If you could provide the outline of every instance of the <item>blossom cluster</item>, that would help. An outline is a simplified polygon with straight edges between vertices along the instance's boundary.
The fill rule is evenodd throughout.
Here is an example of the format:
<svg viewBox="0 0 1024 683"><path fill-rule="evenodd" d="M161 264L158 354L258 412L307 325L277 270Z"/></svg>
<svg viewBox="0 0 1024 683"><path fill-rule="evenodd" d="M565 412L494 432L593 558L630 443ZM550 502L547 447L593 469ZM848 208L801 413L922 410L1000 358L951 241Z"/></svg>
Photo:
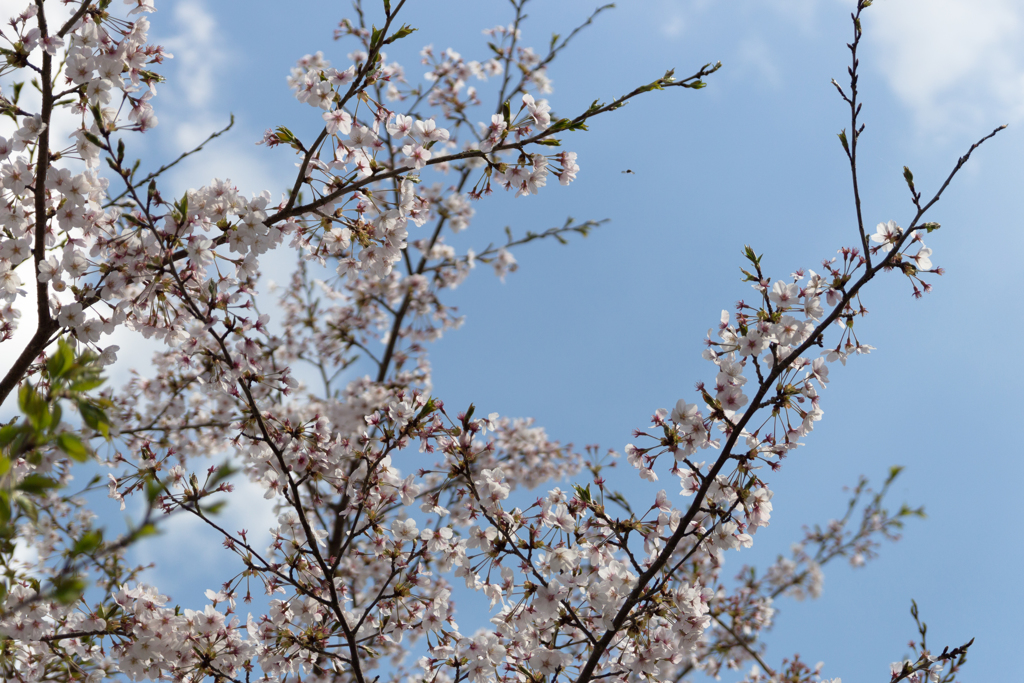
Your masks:
<svg viewBox="0 0 1024 683"><path fill-rule="evenodd" d="M533 240L587 233L594 223L566 225L460 253L445 238L472 228L476 203L500 188L520 198L540 192L552 174L568 186L579 172L577 156L555 138L647 91L675 86L699 89L718 66L706 65L687 80L666 76L569 119L554 114L547 66L577 32L553 40L546 56L522 44L522 1L512 24L486 30L492 55L469 61L453 50L422 49L423 82L412 83L382 49L412 32L393 23L404 2L385 2L382 29L342 20L334 37L357 43L342 69L318 52L302 57L286 79L297 100L312 107L320 134L304 140L283 125L267 131L259 143L293 150L299 170L292 190L279 201L217 178L176 198L161 193L160 171L144 176L125 157L125 136L155 128L156 66L171 55L147 42L152 0L127 0L128 18L113 17L109 2L78 1L58 28L54 2L36 2L11 22L9 66L43 74L39 112L2 97L20 124L10 139L0 138L0 342L13 335L28 271L39 298L37 332L2 386L48 381L64 361L35 361L60 334L109 365L117 351L98 342L121 327L163 343L149 370L97 399L106 412L80 400L81 428L33 416L33 425L53 438L2 460L10 534L39 555L40 571L11 564L0 596L0 672L8 680L97 680L120 675L132 680L395 681L663 681L758 663L748 680L782 680L764 667L760 637L773 626L777 598L820 595L823 565L839 556L861 565L913 510L890 514L860 486L849 509L864 506L862 525L851 532L846 518L813 532L763 573L746 567L735 580L722 574L731 552L749 549L774 512L769 477L822 419L821 396L832 364L872 350L853 333L861 289L881 270L899 269L921 294L933 265L918 233L935 225L882 223L873 237L810 270L772 281L750 247L745 253L756 300L723 312L702 356L715 367L694 393L654 416L624 449L625 460L648 484L674 474L679 489L652 491L648 501L628 500L610 480L620 454L559 443L531 420L450 408L434 393L427 347L463 321L443 298L483 262L503 278L517 268L513 248ZM192 515L216 531L238 568L201 605L175 606L126 561L126 548L173 515ZM104 539L83 501L61 493L72 481L70 461L91 457L74 434L99 447L95 458L110 471L88 486L106 488L112 510L146 509L120 539ZM234 492L236 469L273 504L276 522L266 535L221 527L215 513ZM289 249L300 256L271 313L262 312L260 261ZM452 596L464 590L477 597L482 618L464 631L457 625ZM69 112L78 123L67 150L49 139L54 115ZM786 665L787 680L820 680L820 673L796 659ZM252 591L265 594L267 608L241 616L236 601L252 604ZM550 485L572 476L571 488Z"/></svg>

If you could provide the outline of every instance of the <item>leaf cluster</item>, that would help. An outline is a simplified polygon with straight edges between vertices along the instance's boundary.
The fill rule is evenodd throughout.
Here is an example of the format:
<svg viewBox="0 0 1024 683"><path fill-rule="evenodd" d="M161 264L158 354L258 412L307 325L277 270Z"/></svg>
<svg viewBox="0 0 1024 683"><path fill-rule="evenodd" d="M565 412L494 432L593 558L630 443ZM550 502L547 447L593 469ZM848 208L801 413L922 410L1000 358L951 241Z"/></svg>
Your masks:
<svg viewBox="0 0 1024 683"><path fill-rule="evenodd" d="M26 380L19 389L18 398L21 420L14 419L0 429L0 538L8 540L14 537L13 521L18 509L34 521L39 517L36 499L61 486L58 480L50 476L33 472L19 478L15 466L21 458L34 468L42 464L45 453L55 450L75 462L84 463L93 455L85 435L69 428L63 421L65 401L71 401L84 423L90 430L110 440L110 422L106 411L110 406L109 399L90 397L87 393L101 386L104 381L93 353L77 354L68 342L61 338L54 353L46 360L36 384Z"/></svg>

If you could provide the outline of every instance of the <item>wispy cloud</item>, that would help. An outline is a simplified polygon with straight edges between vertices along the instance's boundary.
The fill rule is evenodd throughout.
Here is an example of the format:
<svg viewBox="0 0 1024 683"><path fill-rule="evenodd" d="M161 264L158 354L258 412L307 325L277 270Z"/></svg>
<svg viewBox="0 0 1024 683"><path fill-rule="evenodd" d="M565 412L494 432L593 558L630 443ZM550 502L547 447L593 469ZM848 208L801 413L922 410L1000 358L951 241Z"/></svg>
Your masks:
<svg viewBox="0 0 1024 683"><path fill-rule="evenodd" d="M725 6L712 0L662 0L661 7L657 12L663 17L659 24L659 31L668 38L676 38L692 27L701 23L703 17L716 14L724 14L735 18L733 29L740 22L744 28L753 28L763 26L765 13L778 16L787 23L795 26L803 33L815 32L821 4L819 0L773 0L769 3L758 0L738 0Z"/></svg>
<svg viewBox="0 0 1024 683"><path fill-rule="evenodd" d="M815 31L821 4L818 0L773 0L772 2L760 4L760 6L781 16L796 26L802 33L811 33Z"/></svg>
<svg viewBox="0 0 1024 683"><path fill-rule="evenodd" d="M133 548L133 560L144 564L153 563L154 567L146 572L142 580L156 586L184 607L194 608L203 600L202 593L206 588L218 590L225 577L233 574L232 569L241 566L237 557L222 545L223 537L205 522L188 513L180 513L160 525L161 535L143 541ZM270 529L277 526L277 516L273 511L273 503L263 498L263 489L250 481L241 473L231 479L236 489L226 499L229 504L212 520L231 535L246 529L249 544L261 554L265 552L271 541ZM261 593L263 586L253 585L254 590Z"/></svg>
<svg viewBox="0 0 1024 683"><path fill-rule="evenodd" d="M214 103L215 84L224 72L223 67L228 63L228 56L217 39L217 25L215 17L208 11L204 0L184 0L173 5L173 21L178 32L166 41L166 46L174 55L175 70L183 81L174 85L175 95L183 98L191 107L203 110L210 108Z"/></svg>
<svg viewBox="0 0 1024 683"><path fill-rule="evenodd" d="M160 39L174 56L166 70L169 83L162 87L155 105L160 116L165 150L178 153L195 147L214 131L223 127L231 114L231 104L223 96L224 89L218 87L239 57L225 38L225 32L218 24L218 15L211 12L206 0L184 0L173 5L172 28L154 21L154 30L175 31L169 38ZM233 130L201 153L186 160L166 176L165 180L176 193L208 183L214 178L229 179L246 195L268 189L275 198L290 180L284 171L294 172L290 164L286 169L272 168L266 149L254 146L262 130L246 130L243 120Z"/></svg>
<svg viewBox="0 0 1024 683"><path fill-rule="evenodd" d="M892 90L903 104L910 109L918 125L930 133L940 130L951 131L1016 121L1024 117L1024 46L1020 39L1024 21L1024 5L1017 0L901 0L874 5L866 24L866 39L882 53L877 63Z"/></svg>
<svg viewBox="0 0 1024 683"><path fill-rule="evenodd" d="M687 24L681 12L673 11L668 14L663 22L661 22L659 29L663 35L669 38L675 38L681 35L686 28Z"/></svg>
<svg viewBox="0 0 1024 683"><path fill-rule="evenodd" d="M769 44L759 37L748 37L740 42L737 46L736 55L738 69L745 73L752 73L761 84L774 88L780 87L782 83L782 72L777 62L777 58Z"/></svg>
<svg viewBox="0 0 1024 683"><path fill-rule="evenodd" d="M940 132L952 134L1024 119L1024 41L1019 40L1024 28L1024 4L1018 0L894 0L876 3L864 14L865 36L864 69L880 74L896 97L909 110L919 130L931 137ZM855 7L853 0L836 0L827 4L816 0L778 0L768 3L743 0L724 6L702 2L684 3L677 0L666 0L661 6L661 33L671 39L692 31L713 13L730 12L729 33L720 38L726 46L742 36L736 56L756 67L758 54L779 37L768 35L768 18L775 17L805 35L818 33L824 21L843 20L846 13ZM758 75L770 78L770 61Z"/></svg>

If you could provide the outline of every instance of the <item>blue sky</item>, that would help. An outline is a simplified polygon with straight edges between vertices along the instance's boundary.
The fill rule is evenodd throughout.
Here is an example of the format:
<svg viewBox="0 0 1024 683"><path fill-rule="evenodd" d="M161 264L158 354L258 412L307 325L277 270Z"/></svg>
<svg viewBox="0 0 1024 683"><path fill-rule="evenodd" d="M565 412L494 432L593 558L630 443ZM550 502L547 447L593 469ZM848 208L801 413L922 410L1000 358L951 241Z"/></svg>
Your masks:
<svg viewBox="0 0 1024 683"><path fill-rule="evenodd" d="M580 112L596 98L606 101L661 76L668 67L686 76L706 62L724 62L705 90L654 92L594 121L589 131L563 139L578 154L581 171L572 187L547 186L537 198L492 197L478 204L474 224L455 243L462 248L498 241L506 224L516 233L559 225L567 217L611 220L585 241L530 245L516 253L520 268L503 283L482 267L448 299L467 319L433 349L434 392L450 406L477 405L480 412L533 417L556 439L620 450L656 409L694 398L693 383L714 377L701 355L703 337L722 311L752 292L738 277L743 244L751 244L773 278L818 265L856 237L848 166L836 137L849 115L829 80L845 83L852 2L835 0L648 1L628 2L601 16L551 68L553 110L563 116ZM758 533L756 546L729 561L767 564L801 535L801 525L838 517L846 500L841 489L863 473L879 483L890 465L905 465L891 502L925 506L930 517L909 524L902 540L865 568L828 567L823 598L805 604L782 601L767 656L773 664L795 653L845 681L886 680L889 663L901 658L914 631L908 612L911 597L922 607L932 645L958 645L975 636L965 679L998 680L1017 664L1010 659L1024 633L1017 615L1024 605L1020 568L1024 552L1014 525L1016 486L1024 472L1013 427L1022 412L1020 267L1024 81L1024 6L1014 0L881 0L866 12L860 86L867 128L861 143L861 192L868 225L893 219L904 226L913 215L901 168L907 164L926 195L935 190L971 143L1004 122L1012 125L977 153L930 215L944 227L926 241L946 273L923 300L913 300L906 279L892 273L873 282L863 301L872 314L857 323L861 340L878 349L835 369L822 401L825 418L779 473L768 478L776 493L771 527ZM343 69L350 46L331 41L340 3L306 0L288 6L266 0L162 0L150 34L174 53L155 104L161 125L139 147L155 166L223 125L232 112L239 124L200 158L188 160L166 179L178 192L226 176L247 194L290 185L294 160L286 150L254 146L264 129L284 125L300 134L322 124L316 112L292 99L284 80L295 60L318 49ZM456 49L468 58L486 58L484 28L511 21L508 3L497 0L411 0L405 21L421 30L388 56L404 63L410 81L422 75L415 53L425 44ZM535 0L525 27L525 42L543 50L552 32L567 33L591 13L596 2ZM198 568L158 570L154 580L184 606L197 607L220 561L230 559L215 543ZM143 556L169 562L195 528L179 523ZM238 505L230 514L249 528L267 515ZM146 356L125 350L117 375ZM287 272L270 266L265 276L283 280Z"/></svg>

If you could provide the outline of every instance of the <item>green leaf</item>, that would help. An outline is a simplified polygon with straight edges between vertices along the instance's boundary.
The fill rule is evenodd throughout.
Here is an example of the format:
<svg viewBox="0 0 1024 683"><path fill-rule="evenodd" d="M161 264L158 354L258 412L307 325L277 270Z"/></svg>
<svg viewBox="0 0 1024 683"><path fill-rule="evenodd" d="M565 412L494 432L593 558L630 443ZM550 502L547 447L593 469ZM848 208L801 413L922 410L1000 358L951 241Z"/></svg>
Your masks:
<svg viewBox="0 0 1024 683"><path fill-rule="evenodd" d="M85 392L98 387L104 384L106 380L102 376L91 375L93 376L84 377L76 380L69 385L69 389L75 392Z"/></svg>
<svg viewBox="0 0 1024 683"><path fill-rule="evenodd" d="M914 182L912 173L908 167L904 165L903 170L903 175L908 185L913 191L914 186Z"/></svg>
<svg viewBox="0 0 1024 683"><path fill-rule="evenodd" d="M160 485L154 478L148 478L146 482L146 492L147 502L152 503L163 493L162 487Z"/></svg>
<svg viewBox="0 0 1024 683"><path fill-rule="evenodd" d="M38 508L32 500L22 492L18 491L14 491L12 495L12 499L33 522L38 522Z"/></svg>
<svg viewBox="0 0 1024 683"><path fill-rule="evenodd" d="M7 448L24 429L24 426L11 424L0 428L0 448ZM0 467L0 476L6 473L6 470Z"/></svg>
<svg viewBox="0 0 1024 683"><path fill-rule="evenodd" d="M56 440L58 448L74 460L78 462L84 462L88 460L90 454L89 450L79 437L69 432L63 432L57 436Z"/></svg>
<svg viewBox="0 0 1024 683"><path fill-rule="evenodd" d="M390 36L386 42L391 43L412 34L413 33L418 30L407 25L402 25L399 30Z"/></svg>
<svg viewBox="0 0 1024 683"><path fill-rule="evenodd" d="M98 104L89 104L89 110L93 117L96 122L101 122L103 119L101 108ZM90 133L86 133L87 137Z"/></svg>
<svg viewBox="0 0 1024 683"><path fill-rule="evenodd" d="M104 146L102 141L95 135L87 131L86 130L83 134L87 141L96 146L101 148Z"/></svg>
<svg viewBox="0 0 1024 683"><path fill-rule="evenodd" d="M547 138L536 141L536 144L557 147L561 145L560 140L555 138Z"/></svg>
<svg viewBox="0 0 1024 683"><path fill-rule="evenodd" d="M70 605L77 601L85 591L86 585L85 581L79 577L65 577L54 580L54 598L59 602L65 605Z"/></svg>
<svg viewBox="0 0 1024 683"><path fill-rule="evenodd" d="M28 409L28 405L31 393L35 390L29 382L25 382L19 387L18 402L20 411L24 414Z"/></svg>
<svg viewBox="0 0 1024 683"><path fill-rule="evenodd" d="M101 546L102 542L102 530L92 529L84 534L74 545L71 552L76 555L87 554L91 553Z"/></svg>
<svg viewBox="0 0 1024 683"><path fill-rule="evenodd" d="M109 439L109 421L104 410L87 401L81 400L76 403L84 422L91 428L101 434L104 438Z"/></svg>
<svg viewBox="0 0 1024 683"><path fill-rule="evenodd" d="M374 26L372 26L372 32L370 44L371 50L378 45L382 32Z"/></svg>
<svg viewBox="0 0 1024 683"><path fill-rule="evenodd" d="M205 514L214 515L218 514L226 505L228 503L225 501L220 501L204 506L200 506L201 511Z"/></svg>
<svg viewBox="0 0 1024 683"><path fill-rule="evenodd" d="M275 133L282 143L289 143L295 141L295 136L287 127L281 126L275 129Z"/></svg>
<svg viewBox="0 0 1024 683"><path fill-rule="evenodd" d="M664 90L659 81L655 81L639 88L638 87L638 92L649 92L653 90ZM689 85L688 87L693 87L693 85Z"/></svg>
<svg viewBox="0 0 1024 683"><path fill-rule="evenodd" d="M572 122L568 118L563 118L556 121L549 126L548 131L551 132L556 132L566 130Z"/></svg>
<svg viewBox="0 0 1024 683"><path fill-rule="evenodd" d="M386 15L390 15L391 11L391 7L390 0L383 0L384 7Z"/></svg>
<svg viewBox="0 0 1024 683"><path fill-rule="evenodd" d="M153 523L147 523L134 532L134 538L141 538L159 535L159 530Z"/></svg>
<svg viewBox="0 0 1024 683"><path fill-rule="evenodd" d="M214 487L221 482L239 471L238 468L233 467L228 461L219 466L211 476L208 482L208 487Z"/></svg>
<svg viewBox="0 0 1024 683"><path fill-rule="evenodd" d="M23 413L29 420L34 428L38 431L46 430L52 423L52 416L50 412L48 403L30 384L25 383L19 392L19 405Z"/></svg>
<svg viewBox="0 0 1024 683"><path fill-rule="evenodd" d="M838 134L837 134L842 144L845 151L849 154L849 146L846 134L844 129Z"/></svg>
<svg viewBox="0 0 1024 683"><path fill-rule="evenodd" d="M123 213L121 216L122 219L133 226L142 228L147 227L145 223L135 216L129 213Z"/></svg>
<svg viewBox="0 0 1024 683"><path fill-rule="evenodd" d="M702 391L702 397L705 402L708 406L714 410L720 409L720 404L707 393L707 391Z"/></svg>
<svg viewBox="0 0 1024 683"><path fill-rule="evenodd" d="M20 457L29 450L35 442L33 429L28 424L23 424L18 426L13 439L8 446L8 454L12 457Z"/></svg>
<svg viewBox="0 0 1024 683"><path fill-rule="evenodd" d="M52 478L42 475L33 473L26 476L15 488L18 490L37 495L44 493L48 489L60 488L60 483Z"/></svg>
<svg viewBox="0 0 1024 683"><path fill-rule="evenodd" d="M929 222L922 225L920 228L926 230L927 233L930 233L941 228L940 224L933 222Z"/></svg>
<svg viewBox="0 0 1024 683"><path fill-rule="evenodd" d="M71 367L74 363L75 358L73 349L63 338L58 341L58 348L51 357L47 360L47 371L51 378L58 378L63 376Z"/></svg>
<svg viewBox="0 0 1024 683"><path fill-rule="evenodd" d="M588 484L584 487L579 486L581 485L574 484L573 487L577 495L583 503L588 503L592 502L592 499L590 489L590 485Z"/></svg>

